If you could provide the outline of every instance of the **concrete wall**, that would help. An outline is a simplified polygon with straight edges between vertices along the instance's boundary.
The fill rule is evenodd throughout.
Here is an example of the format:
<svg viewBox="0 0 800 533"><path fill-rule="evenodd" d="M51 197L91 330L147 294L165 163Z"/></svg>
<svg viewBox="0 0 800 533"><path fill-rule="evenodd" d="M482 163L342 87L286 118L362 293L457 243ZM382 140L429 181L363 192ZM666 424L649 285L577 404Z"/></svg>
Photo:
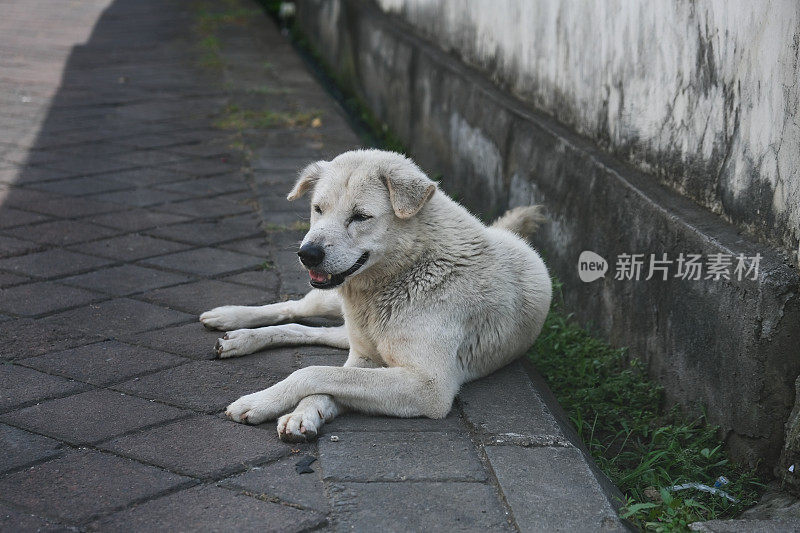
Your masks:
<svg viewBox="0 0 800 533"><path fill-rule="evenodd" d="M704 405L712 423L719 424L726 433L728 447L738 459L768 467L776 463L782 445L784 424L794 403L794 380L800 372L800 290L797 273L780 252L746 235L738 228L638 168L610 155L591 140L512 94L504 84L460 60L398 17L369 2L354 0L306 0L298 4L298 24L343 85L355 92L408 145L410 155L431 175L442 175L442 188L488 220L511 206L539 203L546 205L551 219L534 238L551 271L564 283L564 299L577 318L617 346L629 346L632 354L644 360L651 375L665 386L668 400L698 411ZM668 254L673 259L681 253L763 255L760 272L756 280L618 281L611 276L583 284L577 276L577 259L583 250L597 251L612 263L619 253Z"/></svg>
<svg viewBox="0 0 800 533"><path fill-rule="evenodd" d="M636 0L378 0L384 11L398 14L428 40L486 73L491 79L522 98L688 196L739 225L796 253L800 234L800 3L795 0L760 1L738 0L656 1Z"/></svg>

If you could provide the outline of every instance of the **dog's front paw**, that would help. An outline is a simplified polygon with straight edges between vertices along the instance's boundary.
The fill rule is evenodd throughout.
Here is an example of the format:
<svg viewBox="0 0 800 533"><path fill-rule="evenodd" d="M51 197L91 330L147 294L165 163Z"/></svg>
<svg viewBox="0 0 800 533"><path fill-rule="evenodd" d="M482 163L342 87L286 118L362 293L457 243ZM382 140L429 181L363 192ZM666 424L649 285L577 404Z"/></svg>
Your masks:
<svg viewBox="0 0 800 533"><path fill-rule="evenodd" d="M209 329L228 330L240 328L248 326L252 313L251 307L243 306L238 306L230 305L215 308L200 315L199 319L204 326Z"/></svg>
<svg viewBox="0 0 800 533"><path fill-rule="evenodd" d="M277 400L268 388L263 391L241 397L227 407L225 414L234 421L254 425L259 424L268 420L273 420L288 409L281 404L285 403Z"/></svg>
<svg viewBox="0 0 800 533"><path fill-rule="evenodd" d="M252 330L243 329L228 332L224 337L217 339L215 346L215 353L220 358L227 358L245 355L252 353L258 349Z"/></svg>
<svg viewBox="0 0 800 533"><path fill-rule="evenodd" d="M298 442L311 441L316 439L319 431L324 423L324 419L320 415L319 411L316 408L298 409L293 412L282 416L278 419L277 428L278 435L281 440L285 442Z"/></svg>

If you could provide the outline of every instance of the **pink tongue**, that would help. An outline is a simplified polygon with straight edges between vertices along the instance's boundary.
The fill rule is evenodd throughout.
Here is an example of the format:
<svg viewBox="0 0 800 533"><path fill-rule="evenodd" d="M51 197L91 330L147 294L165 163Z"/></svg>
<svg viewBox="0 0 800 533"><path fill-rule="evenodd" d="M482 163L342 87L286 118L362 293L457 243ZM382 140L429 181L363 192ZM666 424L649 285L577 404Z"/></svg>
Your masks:
<svg viewBox="0 0 800 533"><path fill-rule="evenodd" d="M327 280L327 275L311 270L310 269L309 273L312 280L318 282L323 282Z"/></svg>

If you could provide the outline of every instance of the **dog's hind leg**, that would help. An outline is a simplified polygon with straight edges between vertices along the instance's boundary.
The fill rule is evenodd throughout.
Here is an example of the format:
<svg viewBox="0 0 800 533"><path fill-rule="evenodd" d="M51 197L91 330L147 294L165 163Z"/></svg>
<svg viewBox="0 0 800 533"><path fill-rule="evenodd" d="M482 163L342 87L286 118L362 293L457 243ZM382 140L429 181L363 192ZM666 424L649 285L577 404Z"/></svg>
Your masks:
<svg viewBox="0 0 800 533"><path fill-rule="evenodd" d="M283 322L290 322L300 318L315 317L342 318L342 302L338 291L313 289L300 300L293 300L260 306L224 306L215 308L200 315L200 321L209 329L229 330L277 324Z"/></svg>
<svg viewBox="0 0 800 533"><path fill-rule="evenodd" d="M229 358L249 354L270 347L301 345L325 345L343 349L349 349L348 335L345 327L311 327L298 324L286 324L252 329L240 329L228 332L225 336L217 340L215 350L219 358Z"/></svg>

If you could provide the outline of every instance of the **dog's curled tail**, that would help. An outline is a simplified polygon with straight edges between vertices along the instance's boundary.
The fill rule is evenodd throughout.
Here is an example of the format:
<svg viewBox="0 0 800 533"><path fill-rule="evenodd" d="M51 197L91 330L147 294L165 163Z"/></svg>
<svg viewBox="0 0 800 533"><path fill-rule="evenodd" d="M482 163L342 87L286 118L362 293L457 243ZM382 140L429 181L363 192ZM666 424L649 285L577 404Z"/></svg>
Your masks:
<svg viewBox="0 0 800 533"><path fill-rule="evenodd" d="M508 230L524 238L529 238L534 234L536 230L546 219L543 206L539 205L521 206L509 210L494 222L491 226Z"/></svg>

